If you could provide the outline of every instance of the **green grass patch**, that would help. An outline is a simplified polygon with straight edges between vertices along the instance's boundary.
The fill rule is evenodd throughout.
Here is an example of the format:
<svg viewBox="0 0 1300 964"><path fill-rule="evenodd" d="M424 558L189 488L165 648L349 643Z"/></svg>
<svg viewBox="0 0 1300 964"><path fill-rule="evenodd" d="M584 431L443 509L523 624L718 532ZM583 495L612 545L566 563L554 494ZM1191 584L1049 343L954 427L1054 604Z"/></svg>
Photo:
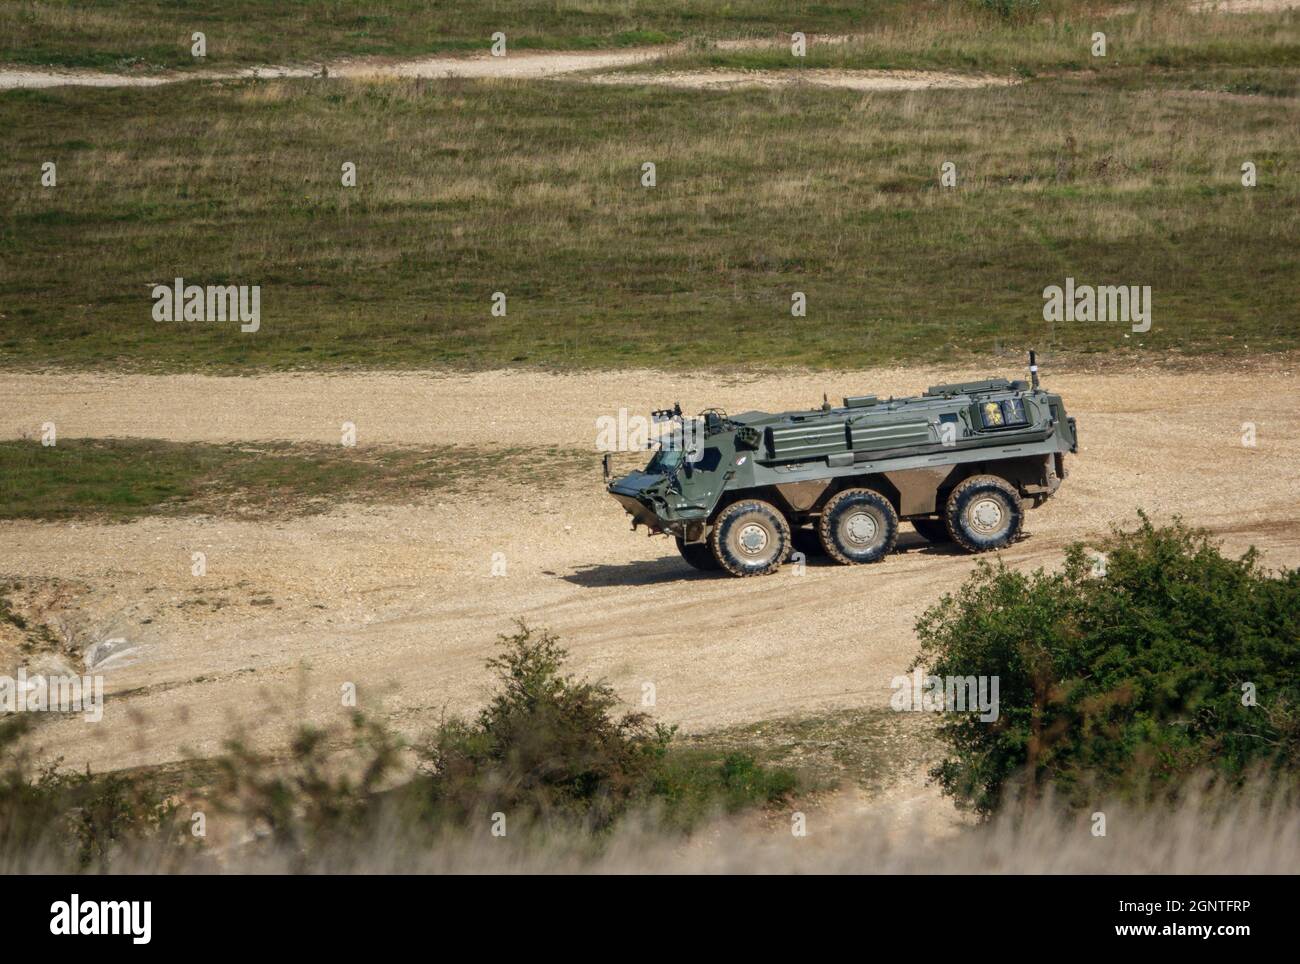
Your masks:
<svg viewBox="0 0 1300 964"><path fill-rule="evenodd" d="M833 712L786 717L712 731L682 739L679 752L698 755L704 761L723 761L737 755L778 772L798 773L804 792L816 792L852 784L873 795L937 759L936 722L930 714L902 714L889 710L855 708Z"/></svg>
<svg viewBox="0 0 1300 964"><path fill-rule="evenodd" d="M1037 81L1010 88L875 95L796 88L707 92L572 84L435 80L365 84L328 81L258 82L145 90L20 90L0 95L0 138L11 161L0 173L0 203L9 212L0 239L0 364L215 370L380 368L848 366L1040 347L1072 352L1250 353L1295 348L1300 322L1295 295L1300 194L1294 175L1300 103L1279 97L1218 96L1229 86L1285 88L1296 72L1222 69L1159 76L1153 88L1133 87L1125 76ZM1080 283L1152 286L1153 330L1139 336L1122 324L1047 324L1041 291L1070 275ZM179 278L195 284L261 284L262 329L246 335L234 323L154 322L149 284ZM39 187L41 163L58 162L59 187ZM1241 187L1241 164L1257 164L1258 187ZM657 163L657 187L640 186L641 164ZM340 186L343 162L358 164L357 187ZM956 164L957 188L940 187L940 166ZM807 294L807 318L791 317L791 295ZM505 317L490 312L495 291L508 295Z"/></svg>
<svg viewBox="0 0 1300 964"><path fill-rule="evenodd" d="M228 514L265 519L326 511L344 502L397 502L450 490L471 479L476 484L548 484L593 467L589 455L550 448L482 450L460 446L412 450L273 444L222 445L141 440L66 440L48 448L29 441L0 441L0 519L98 519L124 521L146 515Z"/></svg>
<svg viewBox="0 0 1300 964"><path fill-rule="evenodd" d="M836 69L943 69L1034 76L1047 73L1081 71L1102 75L1139 69L1300 68L1300 16L1287 12L1253 16L1223 16L1191 10L1185 2L1140 4L1137 12L1122 6L1049 5L1039 17L1001 17L975 2L928 4L911 9L910 16L882 16L868 31L845 40L810 38L804 56L795 56L789 43L760 48L720 49L704 43L632 69L645 72L709 68L768 70ZM1106 36L1105 55L1094 55L1094 36L1100 32Z"/></svg>
<svg viewBox="0 0 1300 964"><path fill-rule="evenodd" d="M487 50L494 32L506 32L510 49L574 49L664 43L689 35L767 35L794 30L842 32L864 29L901 8L916 7L916 0L891 0L865 8L861 3L776 0L600 0L579 4L559 4L551 0L477 0L472 4L449 0L192 0L183 4L158 0L20 0L0 6L0 62L125 69L291 63L358 55L411 55L444 51ZM207 58L197 64L190 51L194 31L206 33Z"/></svg>

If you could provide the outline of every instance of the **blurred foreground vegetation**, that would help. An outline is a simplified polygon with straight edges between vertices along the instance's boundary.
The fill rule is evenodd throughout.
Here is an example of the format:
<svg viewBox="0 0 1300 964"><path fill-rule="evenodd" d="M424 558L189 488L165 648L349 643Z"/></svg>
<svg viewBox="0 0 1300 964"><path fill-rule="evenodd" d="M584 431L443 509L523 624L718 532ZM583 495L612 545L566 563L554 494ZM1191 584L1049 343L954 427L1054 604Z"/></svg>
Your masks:
<svg viewBox="0 0 1300 964"><path fill-rule="evenodd" d="M566 654L552 635L520 626L489 664L498 686L487 706L474 719L444 718L427 738L411 746L386 726L355 713L344 731L302 727L285 755L258 751L240 735L230 740L220 758L196 761L184 773L92 774L34 765L26 735L29 717L0 719L0 866L6 870L106 870L121 851L146 852L161 870L204 866L216 858L195 831L195 813L237 827L247 836L228 846L221 859L236 862L273 854L294 870L325 869L331 860L354 857L386 829L417 851L457 832L538 841L555 834L580 835L596 849L605 835L630 813L652 814L658 832L685 833L709 817L778 805L809 785L792 770L760 764L751 754L729 749L676 751L673 729L653 722L645 713L622 711L609 685L576 679L562 672Z"/></svg>

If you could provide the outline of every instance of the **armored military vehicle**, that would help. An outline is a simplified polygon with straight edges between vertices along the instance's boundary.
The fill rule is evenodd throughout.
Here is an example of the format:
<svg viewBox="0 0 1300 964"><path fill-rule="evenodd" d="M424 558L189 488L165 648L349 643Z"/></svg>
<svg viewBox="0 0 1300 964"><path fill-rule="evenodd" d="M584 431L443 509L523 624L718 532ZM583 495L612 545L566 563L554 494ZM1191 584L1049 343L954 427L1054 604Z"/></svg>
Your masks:
<svg viewBox="0 0 1300 964"><path fill-rule="evenodd" d="M720 569L739 577L775 572L790 555L795 533L815 538L828 556L844 565L876 562L893 550L902 519L930 542L950 541L972 553L1005 547L1019 536L1026 507L1036 507L1057 491L1066 474L1064 454L1078 452L1075 420L1067 415L1061 397L1041 388L1034 353L1030 354L1030 381L999 379L931 386L921 396L883 399L868 394L844 398L842 405L773 414L754 411L733 415L711 408L694 419L682 416L680 407L655 413L656 420L672 424L645 469L613 480L608 455L604 456L607 491L631 514L633 526L672 536L684 560L699 570Z"/></svg>

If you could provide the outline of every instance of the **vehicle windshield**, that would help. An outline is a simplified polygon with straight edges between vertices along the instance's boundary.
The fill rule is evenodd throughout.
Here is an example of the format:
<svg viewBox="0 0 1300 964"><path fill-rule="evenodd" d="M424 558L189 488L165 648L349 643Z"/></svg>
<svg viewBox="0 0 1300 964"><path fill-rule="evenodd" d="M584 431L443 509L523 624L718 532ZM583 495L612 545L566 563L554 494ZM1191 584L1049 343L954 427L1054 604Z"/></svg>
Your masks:
<svg viewBox="0 0 1300 964"><path fill-rule="evenodd" d="M681 466L683 452L678 449L659 449L655 453L646 469L646 473L659 473L670 474Z"/></svg>

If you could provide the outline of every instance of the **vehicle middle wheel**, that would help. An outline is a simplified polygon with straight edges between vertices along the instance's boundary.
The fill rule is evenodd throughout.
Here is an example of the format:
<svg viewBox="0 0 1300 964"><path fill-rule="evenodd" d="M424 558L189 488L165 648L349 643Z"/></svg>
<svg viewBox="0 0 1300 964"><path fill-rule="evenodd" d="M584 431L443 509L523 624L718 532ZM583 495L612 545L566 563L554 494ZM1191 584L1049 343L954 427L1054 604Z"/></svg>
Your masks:
<svg viewBox="0 0 1300 964"><path fill-rule="evenodd" d="M707 543L687 543L680 537L674 537L679 554L689 565L698 570L705 571L717 571L721 568Z"/></svg>
<svg viewBox="0 0 1300 964"><path fill-rule="evenodd" d="M890 501L878 492L863 487L841 491L827 503L822 512L818 529L821 541L828 555L842 564L858 564L876 562L893 550L897 539L898 519Z"/></svg>
<svg viewBox="0 0 1300 964"><path fill-rule="evenodd" d="M948 528L954 540L971 553L1000 549L1010 544L1020 532L1024 515L1023 505L1016 489L1004 479L991 475L980 475L966 479L955 488L947 501L945 513Z"/></svg>
<svg viewBox="0 0 1300 964"><path fill-rule="evenodd" d="M776 571L788 557L791 549L791 534L789 525L782 513L769 503L759 500L744 500L726 507L716 519L709 537L709 543L715 560L723 569L736 576L762 575Z"/></svg>

